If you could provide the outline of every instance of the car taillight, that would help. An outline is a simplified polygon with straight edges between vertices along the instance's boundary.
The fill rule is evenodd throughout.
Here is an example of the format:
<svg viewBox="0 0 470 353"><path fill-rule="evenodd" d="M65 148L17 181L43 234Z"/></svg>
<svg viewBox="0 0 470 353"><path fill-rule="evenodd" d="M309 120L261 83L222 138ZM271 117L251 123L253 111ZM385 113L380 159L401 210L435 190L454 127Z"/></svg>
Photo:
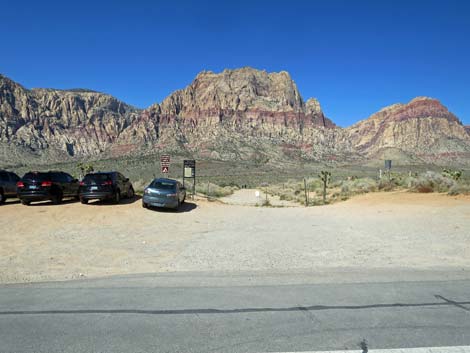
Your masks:
<svg viewBox="0 0 470 353"><path fill-rule="evenodd" d="M18 188L23 188L24 187L24 183L22 181L18 181L16 185L17 185Z"/></svg>
<svg viewBox="0 0 470 353"><path fill-rule="evenodd" d="M84 186L85 184L82 180L79 184L80 186Z"/></svg>
<svg viewBox="0 0 470 353"><path fill-rule="evenodd" d="M43 181L41 184L42 187L48 187L52 186L52 182L50 181Z"/></svg>
<svg viewBox="0 0 470 353"><path fill-rule="evenodd" d="M106 181L101 184L103 185L112 185L112 181Z"/></svg>

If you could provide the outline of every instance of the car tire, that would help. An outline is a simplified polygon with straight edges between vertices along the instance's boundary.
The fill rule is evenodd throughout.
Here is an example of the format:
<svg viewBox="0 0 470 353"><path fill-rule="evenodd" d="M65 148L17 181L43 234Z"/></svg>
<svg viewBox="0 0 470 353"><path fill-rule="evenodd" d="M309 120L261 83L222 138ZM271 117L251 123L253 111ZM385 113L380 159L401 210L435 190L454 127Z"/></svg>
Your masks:
<svg viewBox="0 0 470 353"><path fill-rule="evenodd" d="M51 200L53 204L57 205L61 203L62 201L62 194L61 192L57 192L52 195L52 199Z"/></svg>
<svg viewBox="0 0 470 353"><path fill-rule="evenodd" d="M130 199L134 198L135 194L133 187L130 187L127 194L128 198L132 198Z"/></svg>
<svg viewBox="0 0 470 353"><path fill-rule="evenodd" d="M6 196L5 198L3 191L0 191L0 204L4 204L6 200Z"/></svg>
<svg viewBox="0 0 470 353"><path fill-rule="evenodd" d="M29 206L31 202L32 201L22 200L21 199L21 204L24 205Z"/></svg>
<svg viewBox="0 0 470 353"><path fill-rule="evenodd" d="M88 204L89 200L87 199L80 199L80 202L83 204Z"/></svg>
<svg viewBox="0 0 470 353"><path fill-rule="evenodd" d="M148 205L146 203L142 202L142 206L143 208L148 209Z"/></svg>
<svg viewBox="0 0 470 353"><path fill-rule="evenodd" d="M185 202L186 196L186 194L181 202L181 204L184 204Z"/></svg>
<svg viewBox="0 0 470 353"><path fill-rule="evenodd" d="M118 189L115 193L113 201L115 204L119 204L121 199L120 191Z"/></svg>

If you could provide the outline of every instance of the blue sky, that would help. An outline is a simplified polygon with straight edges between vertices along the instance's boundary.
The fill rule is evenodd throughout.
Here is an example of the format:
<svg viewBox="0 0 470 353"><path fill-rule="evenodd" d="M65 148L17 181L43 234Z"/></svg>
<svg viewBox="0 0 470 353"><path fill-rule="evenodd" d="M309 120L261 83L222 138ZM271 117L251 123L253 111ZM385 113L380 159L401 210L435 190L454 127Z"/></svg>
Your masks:
<svg viewBox="0 0 470 353"><path fill-rule="evenodd" d="M185 87L202 70L221 71L225 68L249 66L270 71L288 71L297 84L304 99L315 97L319 99L325 113L339 125L346 126L367 117L384 106L399 102L406 102L417 96L431 96L439 99L466 124L470 124L470 1L459 0L321 1L139 1L0 1L1 21L0 72L28 87L88 88L109 93L129 103L142 108L162 100L173 91Z"/></svg>

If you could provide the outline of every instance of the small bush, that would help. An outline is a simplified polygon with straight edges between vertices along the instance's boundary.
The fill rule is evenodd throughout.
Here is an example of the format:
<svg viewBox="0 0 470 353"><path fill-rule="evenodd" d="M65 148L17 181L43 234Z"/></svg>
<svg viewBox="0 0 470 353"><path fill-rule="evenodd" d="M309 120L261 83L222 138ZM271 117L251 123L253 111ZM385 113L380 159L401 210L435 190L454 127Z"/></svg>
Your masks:
<svg viewBox="0 0 470 353"><path fill-rule="evenodd" d="M470 185L460 185L456 184L449 189L448 194L453 196L456 195L462 194L466 195L470 195Z"/></svg>
<svg viewBox="0 0 470 353"><path fill-rule="evenodd" d="M234 186L228 186L222 187L216 184L210 183L209 184L205 183L201 183L196 185L196 192L207 196L208 197L214 197L216 198L228 196L232 194L236 190L238 190L238 187Z"/></svg>
<svg viewBox="0 0 470 353"><path fill-rule="evenodd" d="M435 192L447 192L457 184L453 179L431 171L429 171L420 175L416 178L410 181L410 190L416 192L424 193Z"/></svg>

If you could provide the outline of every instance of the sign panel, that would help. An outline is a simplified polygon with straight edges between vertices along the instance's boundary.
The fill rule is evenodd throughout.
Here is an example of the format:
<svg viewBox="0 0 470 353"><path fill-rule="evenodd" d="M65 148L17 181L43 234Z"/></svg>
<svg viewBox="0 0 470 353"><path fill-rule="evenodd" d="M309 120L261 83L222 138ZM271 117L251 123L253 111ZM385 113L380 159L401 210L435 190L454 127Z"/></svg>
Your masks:
<svg viewBox="0 0 470 353"><path fill-rule="evenodd" d="M187 178L194 178L196 174L195 170L196 166L196 161L194 160L184 160L184 177Z"/></svg>
<svg viewBox="0 0 470 353"><path fill-rule="evenodd" d="M170 161L170 155L161 155L160 159L161 167L161 172L164 173L169 173Z"/></svg>

